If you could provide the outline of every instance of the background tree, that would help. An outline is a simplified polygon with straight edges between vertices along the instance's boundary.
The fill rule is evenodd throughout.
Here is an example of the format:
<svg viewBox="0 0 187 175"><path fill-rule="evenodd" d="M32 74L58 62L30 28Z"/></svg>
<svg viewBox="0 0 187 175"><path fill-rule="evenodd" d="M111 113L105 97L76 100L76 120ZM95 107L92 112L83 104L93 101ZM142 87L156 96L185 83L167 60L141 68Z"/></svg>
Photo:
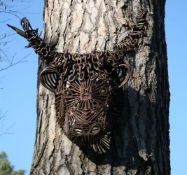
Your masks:
<svg viewBox="0 0 187 175"><path fill-rule="evenodd" d="M0 19L0 24L2 28L2 29L0 32L0 72L6 70L11 67L19 63L23 62L26 56L20 59L15 58L14 54L13 57L8 50L7 52L7 48L6 48L11 39L11 34L7 32L6 31L4 28L5 25L9 19L10 16L13 16L19 19L21 19L20 18L17 11L15 10L16 8L16 3L18 4L19 1L15 2L12 0L7 0L6 2L1 0L0 1L0 15L1 21Z"/></svg>
<svg viewBox="0 0 187 175"><path fill-rule="evenodd" d="M13 16L19 19L18 15L16 14L19 13L15 10L19 0L15 2L13 1L15 0L9 0L3 1L5 0L0 0L0 29L1 27L0 34L0 89L2 93L4 93L3 88L4 86L1 84L3 80L2 81L4 74L3 76L4 71L8 74L5 70L17 64L22 62L25 57L20 59L10 54L15 54L7 48L8 44L10 44L12 39L11 36L13 35L6 31L6 22L10 20L9 16ZM0 152L0 175L24 175L25 170L15 170L14 167L8 159L7 154L4 152ZM10 130L13 128L14 123L8 119L9 123L8 122L8 126L5 121L8 117L7 118L6 112L2 112L1 108L5 109L0 105L0 137L1 141L3 140L2 136L14 133ZM4 150L2 143L0 143L1 151L2 149ZM4 104L4 101L1 95L1 100ZM11 137L8 139L11 140ZM13 149L16 147L12 148Z"/></svg>
<svg viewBox="0 0 187 175"><path fill-rule="evenodd" d="M0 33L0 61L2 62L4 54L4 52L2 48L8 43L5 41L6 35L2 30ZM0 1L0 14L5 12L7 7L5 3L2 1Z"/></svg>
<svg viewBox="0 0 187 175"><path fill-rule="evenodd" d="M5 152L1 152L0 155L0 175L24 175L24 170L21 170L15 171L14 168L9 161Z"/></svg>
<svg viewBox="0 0 187 175"><path fill-rule="evenodd" d="M35 147L31 174L78 174L114 174L149 175L153 174L158 175L170 175L169 146L169 125L168 121L169 97L167 67L167 61L164 26L164 12L165 0L151 1L146 0L128 1L114 1L110 0L106 1L95 1L89 0L81 1L77 0L73 1L61 1L49 0L45 1L44 14L44 31L43 35L44 41L50 45L56 45L56 52L63 52L68 51L71 53L89 53L95 50L101 51L108 50L113 50L114 46L128 36L125 29L126 25L133 26L133 24L128 24L129 19L135 19L140 9L147 11L146 21L148 22L148 26L146 30L147 35L143 37L135 54L129 55L126 58L131 68L131 76L127 86L123 87L123 92L119 95L117 99L121 99L121 104L118 117L113 120L112 148L108 154L100 156L86 152L71 142L63 133L56 121L56 117L54 105L54 95L39 84L38 91L38 110L37 127Z"/></svg>

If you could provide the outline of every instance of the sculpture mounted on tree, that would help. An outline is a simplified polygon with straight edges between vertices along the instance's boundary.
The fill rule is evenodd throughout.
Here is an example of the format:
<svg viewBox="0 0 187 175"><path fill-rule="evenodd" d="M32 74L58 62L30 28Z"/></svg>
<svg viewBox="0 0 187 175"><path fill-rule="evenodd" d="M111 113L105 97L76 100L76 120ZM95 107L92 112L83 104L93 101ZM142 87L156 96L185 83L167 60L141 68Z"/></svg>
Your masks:
<svg viewBox="0 0 187 175"><path fill-rule="evenodd" d="M70 140L80 146L83 145L89 145L96 153L104 153L110 149L111 135L111 124L110 119L108 116L108 112L111 107L111 97L114 91L127 83L129 77L130 67L125 61L125 55L130 52L135 52L138 47L139 41L145 34L147 24L146 19L146 12L141 12L136 18L132 25L126 27L130 30L128 34L120 44L115 47L114 51L95 51L88 54L67 53L58 53L38 36L38 29L32 29L32 28L29 22L25 17L20 21L23 28L23 31L13 26L8 25L20 35L27 39L29 43L28 47L32 47L40 57L40 81L42 85L55 94L55 102L57 121L65 134Z"/></svg>

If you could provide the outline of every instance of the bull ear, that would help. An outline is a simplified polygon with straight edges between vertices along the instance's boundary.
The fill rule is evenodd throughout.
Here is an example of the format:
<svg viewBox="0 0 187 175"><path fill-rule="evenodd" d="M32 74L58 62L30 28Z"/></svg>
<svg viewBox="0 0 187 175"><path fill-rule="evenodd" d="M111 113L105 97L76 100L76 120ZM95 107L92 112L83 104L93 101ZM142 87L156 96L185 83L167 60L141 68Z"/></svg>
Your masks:
<svg viewBox="0 0 187 175"><path fill-rule="evenodd" d="M128 82L130 75L130 66L126 64L121 64L119 65L114 68L118 76L119 80L119 85L118 86L119 88L126 84Z"/></svg>
<svg viewBox="0 0 187 175"><path fill-rule="evenodd" d="M45 69L41 71L40 76L40 81L44 87L53 92L54 92L58 84L58 81L60 76L59 72L54 68L52 67L45 67L47 68L43 68Z"/></svg>

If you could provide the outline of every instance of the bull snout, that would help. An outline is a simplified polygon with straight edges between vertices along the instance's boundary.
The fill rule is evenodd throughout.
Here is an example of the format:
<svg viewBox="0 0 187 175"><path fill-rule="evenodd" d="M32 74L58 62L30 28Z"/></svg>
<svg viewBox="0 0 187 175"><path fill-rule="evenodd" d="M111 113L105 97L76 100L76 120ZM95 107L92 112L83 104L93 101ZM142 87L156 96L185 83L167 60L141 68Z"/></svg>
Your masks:
<svg viewBox="0 0 187 175"><path fill-rule="evenodd" d="M98 125L94 125L92 126L85 126L85 130L84 128L74 128L74 132L75 132L77 136L94 136L98 134L99 134L99 133L101 129L102 128ZM87 128L89 129L86 129Z"/></svg>

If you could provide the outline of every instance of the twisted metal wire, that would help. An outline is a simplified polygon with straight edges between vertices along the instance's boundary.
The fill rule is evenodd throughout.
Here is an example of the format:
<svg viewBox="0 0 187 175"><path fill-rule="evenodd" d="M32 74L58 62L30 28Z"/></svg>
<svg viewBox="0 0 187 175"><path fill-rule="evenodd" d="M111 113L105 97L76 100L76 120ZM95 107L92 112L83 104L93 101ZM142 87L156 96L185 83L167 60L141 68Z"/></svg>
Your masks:
<svg viewBox="0 0 187 175"><path fill-rule="evenodd" d="M78 145L88 145L96 152L100 154L106 153L110 149L111 133L110 123L108 117L108 110L110 106L111 95L113 91L127 83L129 74L129 66L125 63L124 56L125 54L134 52L138 49L140 40L145 36L148 25L146 20L147 12L141 10L135 21L131 21L128 34L120 43L114 47L114 51L102 51L104 52L95 51L89 54L56 53L38 36L38 29L33 30L29 22L25 17L21 21L23 31L13 26L7 25L19 34L27 39L29 43L28 47L32 47L41 58L40 73L40 80L43 86L55 93L55 101L57 120L58 124L63 130L66 136Z"/></svg>

